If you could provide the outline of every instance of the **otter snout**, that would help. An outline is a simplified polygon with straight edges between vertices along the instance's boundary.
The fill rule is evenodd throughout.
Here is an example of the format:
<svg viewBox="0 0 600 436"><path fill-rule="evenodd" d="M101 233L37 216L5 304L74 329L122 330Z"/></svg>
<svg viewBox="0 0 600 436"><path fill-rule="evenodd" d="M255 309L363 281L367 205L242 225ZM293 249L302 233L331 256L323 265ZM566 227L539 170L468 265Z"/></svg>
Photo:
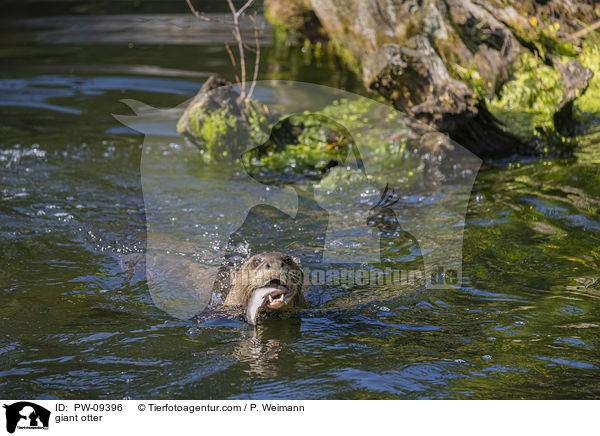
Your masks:
<svg viewBox="0 0 600 436"><path fill-rule="evenodd" d="M232 277L232 286L230 292L225 301L225 305L244 305L246 310L246 318L249 323L255 324L260 310L275 311L297 307L305 307L306 303L302 294L303 280L303 273L299 265L288 255L278 252L269 252L255 255L248 259Z"/></svg>

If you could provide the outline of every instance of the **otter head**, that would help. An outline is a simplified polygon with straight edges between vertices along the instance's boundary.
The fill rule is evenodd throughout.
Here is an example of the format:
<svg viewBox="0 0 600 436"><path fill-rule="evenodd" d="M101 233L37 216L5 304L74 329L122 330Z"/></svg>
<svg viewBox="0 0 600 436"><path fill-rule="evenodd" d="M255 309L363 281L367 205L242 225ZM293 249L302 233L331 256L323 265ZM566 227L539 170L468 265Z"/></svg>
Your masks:
<svg viewBox="0 0 600 436"><path fill-rule="evenodd" d="M250 324L255 324L259 311L263 310L270 311L277 311L295 307L304 307L306 303L302 294L303 278L303 272L296 262L289 256L279 252L270 252L255 255L248 259L239 270L234 273L232 279L232 287L225 301L225 305L242 305L246 310L246 318Z"/></svg>

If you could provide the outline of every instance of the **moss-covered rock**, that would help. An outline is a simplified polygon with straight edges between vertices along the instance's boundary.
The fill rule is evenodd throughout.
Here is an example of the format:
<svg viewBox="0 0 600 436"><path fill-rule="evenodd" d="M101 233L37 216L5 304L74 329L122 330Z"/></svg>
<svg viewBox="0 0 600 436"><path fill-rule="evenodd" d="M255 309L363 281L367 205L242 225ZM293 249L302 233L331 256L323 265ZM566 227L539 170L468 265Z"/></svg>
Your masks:
<svg viewBox="0 0 600 436"><path fill-rule="evenodd" d="M504 86L499 96L490 100L492 111L509 125L515 126L514 131L524 137L533 133L539 138L539 146L544 153L559 154L569 154L577 144L571 139L577 132L578 117L575 113L576 108L587 112L596 113L600 112L598 101L600 94L598 75L593 72L600 64L600 50L597 45L586 42L576 58L566 56L554 57L553 65L547 65L540 56L524 53L511 81ZM521 120L516 123L514 113Z"/></svg>
<svg viewBox="0 0 600 436"><path fill-rule="evenodd" d="M583 43L581 53L577 56L577 60L584 66L594 72L594 74L589 83L587 91L577 99L576 105L579 110L595 117L600 117L600 35L595 35ZM584 119L587 117L579 115Z"/></svg>
<svg viewBox="0 0 600 436"><path fill-rule="evenodd" d="M269 128L272 116L260 102L252 100L239 101L239 95L231 84L224 80L212 76L205 83L199 92L190 103L179 120L177 126L178 133L200 148L206 160L235 160L240 158L243 152L249 148L257 145Z"/></svg>
<svg viewBox="0 0 600 436"><path fill-rule="evenodd" d="M283 117L278 123L273 126L269 139L264 143L244 153L243 162L249 174L260 180L271 178L274 172L277 178L281 174L293 177L303 177L307 176L319 178L325 172L331 168L345 163L349 154L356 150L356 144L346 128L324 114L299 114Z"/></svg>
<svg viewBox="0 0 600 436"><path fill-rule="evenodd" d="M415 123L403 124L401 119L387 111L388 117L378 125L374 125L372 116L382 105L366 97L354 100L340 99L323 108L317 113L296 114L285 116L272 128L269 140L244 154L243 161L248 173L263 183L290 181L306 178L317 180L336 180L339 175L361 173L361 177L371 180L389 180L392 173L394 180L405 184L426 178L432 179L437 170L446 170L438 167L447 161L440 157L447 151L452 153L453 146L445 135L427 130ZM364 173L368 167L369 174Z"/></svg>
<svg viewBox="0 0 600 436"><path fill-rule="evenodd" d="M297 37L306 38L312 42L321 41L328 38L312 8L310 0L290 0L283 2L276 0L264 0L264 9L266 17L273 25L277 31L282 31Z"/></svg>
<svg viewBox="0 0 600 436"><path fill-rule="evenodd" d="M566 98L566 81L559 66L577 58L584 58L581 40L570 36L585 23L597 18L594 5L587 1L489 0L425 0L417 2L409 0L310 0L293 0L301 4L304 12L310 7L320 22L332 45L350 65L362 74L366 86L382 95L398 107L430 123L482 157L499 154L544 152L530 135L549 136L557 140L558 148L575 129L569 123L572 114L569 108L585 91L586 86L579 86L574 98ZM532 118L535 122L524 129L516 129L510 124L500 125L488 110L490 102L495 110L513 105L515 109L524 108L527 114L540 113ZM269 0L266 6L271 21L286 22L286 15L277 16L279 7L287 2ZM435 86L440 63L452 80L442 80L447 86ZM420 50L410 46L414 40L428 41L432 50ZM580 60L581 64L598 74L599 64ZM510 133L524 133L522 142ZM408 62L420 57L432 62ZM588 105L597 99L593 97L581 105ZM594 94L593 80L587 92ZM385 47L398 47L394 54ZM516 88L522 89L524 95L517 96ZM294 28L294 20L288 20L288 27ZM543 78L537 79L533 73L537 70ZM428 111L420 111L426 101ZM581 69L582 75L587 76L586 70ZM447 88L445 95L438 91ZM469 92L461 92L464 85ZM435 111L440 116L430 116Z"/></svg>

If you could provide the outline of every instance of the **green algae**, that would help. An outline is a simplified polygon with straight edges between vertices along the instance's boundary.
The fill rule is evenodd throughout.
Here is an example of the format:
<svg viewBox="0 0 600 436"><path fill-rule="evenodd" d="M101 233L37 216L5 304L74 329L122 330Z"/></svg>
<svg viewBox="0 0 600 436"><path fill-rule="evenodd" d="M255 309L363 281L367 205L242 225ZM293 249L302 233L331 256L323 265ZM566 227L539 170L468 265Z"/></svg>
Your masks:
<svg viewBox="0 0 600 436"><path fill-rule="evenodd" d="M578 57L582 65L592 70L594 73L587 90L577 101L576 105L583 113L592 114L596 117L600 116L600 36L596 35L587 40L583 43L582 50Z"/></svg>
<svg viewBox="0 0 600 436"><path fill-rule="evenodd" d="M201 149L205 161L228 160L237 160L249 146L257 145L264 136L264 132L269 130L268 116L263 105L255 101L247 100L242 106L243 116L237 117L231 113L230 109L226 106L214 108L198 104L189 109L189 123L184 123L181 119L178 125L178 132L185 136Z"/></svg>
<svg viewBox="0 0 600 436"><path fill-rule="evenodd" d="M541 57L528 53L523 54L511 81L505 84L499 96L487 100L490 108L494 114L508 125L513 133L525 138L532 135L536 136L544 143L542 151L551 153L555 151L572 151L576 144L575 139L565 138L556 131L553 117L565 97L562 77L557 67L547 65ZM597 37L584 41L581 51L577 57L564 56L555 58L555 62L565 63L573 59L578 60L584 66L592 70L594 75L587 89L575 101L575 121L580 124L579 131L584 130L600 113L600 49L598 48Z"/></svg>
<svg viewBox="0 0 600 436"><path fill-rule="evenodd" d="M489 101L491 109L527 112L533 115L532 123L536 126L543 125L552 126L552 117L563 96L562 78L558 70L545 64L539 57L527 53L522 56L519 67L515 73L513 79L504 85L500 97L493 98Z"/></svg>

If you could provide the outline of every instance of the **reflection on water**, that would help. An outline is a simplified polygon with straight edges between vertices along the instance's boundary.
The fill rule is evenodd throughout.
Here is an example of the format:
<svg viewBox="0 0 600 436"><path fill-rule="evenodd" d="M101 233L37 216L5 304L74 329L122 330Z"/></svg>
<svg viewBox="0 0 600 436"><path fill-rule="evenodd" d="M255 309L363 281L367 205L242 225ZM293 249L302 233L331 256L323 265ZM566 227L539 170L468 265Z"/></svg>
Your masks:
<svg viewBox="0 0 600 436"><path fill-rule="evenodd" d="M175 45L186 44L203 45L230 43L236 43L231 31L231 26L226 23L199 20L191 14L172 14L166 15L154 14L132 15L128 14L112 15L56 16L16 20L11 23L15 27L27 29L24 40L28 42L64 44L113 44L117 43L134 44L171 44ZM271 43L271 32L267 21L261 15L257 21L259 28L263 30L260 35L260 41L263 46ZM240 30L244 40L254 40L252 23L246 15L240 19ZM212 14L206 16L219 21L231 21L231 14Z"/></svg>
<svg viewBox="0 0 600 436"><path fill-rule="evenodd" d="M160 90L168 89L171 94L185 96L197 91L197 83L174 80L155 78L125 77L112 76L98 77L44 75L29 79L10 79L0 80L0 91L3 97L0 102L0 106L20 106L44 109L78 115L86 109L82 108L49 103L58 100L68 100L76 105L78 101L87 97L102 95L110 91L120 91L124 90L146 92L156 92Z"/></svg>
<svg viewBox="0 0 600 436"><path fill-rule="evenodd" d="M150 298L140 257L146 248L145 213L140 181L141 137L121 128L111 114L128 111L120 99L136 99L161 107L173 107L193 96L206 72L231 73L219 36L211 42L194 33L195 23L182 19L191 26L184 45L162 46L151 38L165 38L171 28L165 23L160 33L129 49L129 36L108 45L96 34L85 43L71 39L78 23L89 23L98 18L38 18L54 25L40 30L35 17L6 16L0 35L0 56L5 67L0 73L0 320L0 388L6 397L21 398L599 398L598 351L600 344L600 259L598 133L588 136L577 158L523 163L479 173L469 204L464 252L464 287L451 291L412 291L389 300L381 289L315 289L311 299L322 309L302 311L300 317L268 322L254 329L234 317L208 317L198 324L173 318L157 309ZM268 77L286 74L291 78L346 87L353 81L328 62L307 66L271 52L261 71ZM220 181L226 168L197 167L204 180ZM158 151L176 155L182 140L173 136ZM26 47L10 30L16 27L36 45ZM361 292L369 296L362 305L341 303L360 300ZM262 243L277 247L280 241L266 236ZM117 39L123 35L110 29L101 32ZM157 17L137 21L142 28ZM312 245L307 232L302 247ZM177 15L165 22L181 22Z"/></svg>

